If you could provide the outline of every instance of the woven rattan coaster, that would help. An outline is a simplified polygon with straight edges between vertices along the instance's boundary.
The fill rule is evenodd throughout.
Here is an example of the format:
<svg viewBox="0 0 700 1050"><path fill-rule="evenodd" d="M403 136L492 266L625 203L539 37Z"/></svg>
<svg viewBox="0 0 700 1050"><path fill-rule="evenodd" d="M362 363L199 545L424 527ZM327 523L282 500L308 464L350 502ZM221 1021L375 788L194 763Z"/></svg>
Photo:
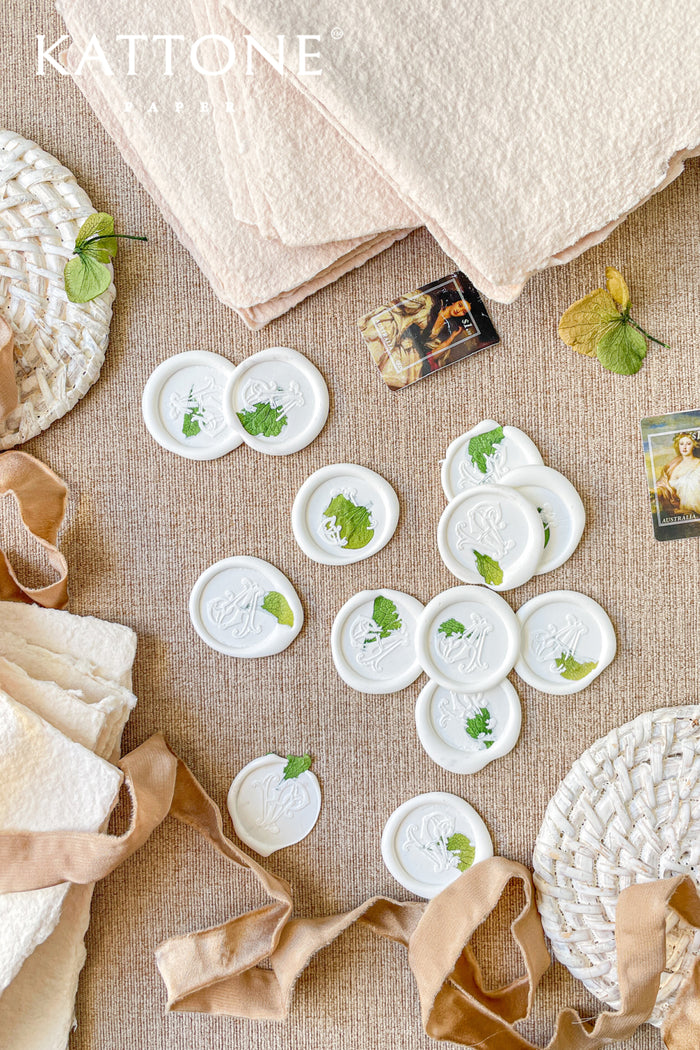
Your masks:
<svg viewBox="0 0 700 1050"><path fill-rule="evenodd" d="M116 292L113 284L98 298L86 304L74 304L67 300L63 280L63 268L72 254L78 230L85 218L95 210L85 192L79 187L72 173L37 145L10 131L0 131L0 312L12 327L15 338L15 366L20 405L0 424L0 448L7 450L33 437L70 410L98 378L108 342L112 303Z"/></svg>
<svg viewBox="0 0 700 1050"><path fill-rule="evenodd" d="M620 892L630 884L688 873L700 880L700 705L664 709L644 714L593 744L574 764L550 802L536 841L533 859L540 914L556 958L596 996L615 1010L620 1007L614 936L615 907ZM667 961L651 1023L660 1026L700 948L700 933L669 911L667 927Z"/></svg>

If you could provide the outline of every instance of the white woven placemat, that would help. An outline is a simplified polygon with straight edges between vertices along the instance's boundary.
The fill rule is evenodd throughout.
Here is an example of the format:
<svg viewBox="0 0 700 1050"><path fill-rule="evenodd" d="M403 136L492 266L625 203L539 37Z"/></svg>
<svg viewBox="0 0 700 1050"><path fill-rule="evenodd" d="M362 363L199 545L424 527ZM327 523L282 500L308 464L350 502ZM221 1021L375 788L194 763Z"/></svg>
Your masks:
<svg viewBox="0 0 700 1050"><path fill-rule="evenodd" d="M619 1008L614 932L615 905L622 889L633 883L690 873L700 883L700 705L667 708L644 714L593 744L574 764L550 802L536 841L533 859L540 914L556 958L596 996L613 1009ZM667 961L651 1023L659 1027L696 955L700 954L700 934L670 911L667 926Z"/></svg>
<svg viewBox="0 0 700 1050"><path fill-rule="evenodd" d="M63 280L63 268L72 254L78 230L85 218L95 210L85 192L79 187L72 173L34 143L10 131L0 131L0 312L12 327L15 337L15 365L20 405L0 425L0 448L8 449L33 437L71 409L97 379L104 359L115 292L113 283L100 297L86 304L74 304L67 300Z"/></svg>

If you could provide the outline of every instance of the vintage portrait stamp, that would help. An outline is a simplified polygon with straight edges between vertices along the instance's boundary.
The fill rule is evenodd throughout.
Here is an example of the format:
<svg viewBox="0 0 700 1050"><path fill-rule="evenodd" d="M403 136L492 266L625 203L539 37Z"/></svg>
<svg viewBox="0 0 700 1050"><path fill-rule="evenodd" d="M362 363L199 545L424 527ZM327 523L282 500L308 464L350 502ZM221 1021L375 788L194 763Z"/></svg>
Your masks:
<svg viewBox="0 0 700 1050"><path fill-rule="evenodd" d="M700 409L643 419L640 424L653 519L655 539L668 540L700 535Z"/></svg>

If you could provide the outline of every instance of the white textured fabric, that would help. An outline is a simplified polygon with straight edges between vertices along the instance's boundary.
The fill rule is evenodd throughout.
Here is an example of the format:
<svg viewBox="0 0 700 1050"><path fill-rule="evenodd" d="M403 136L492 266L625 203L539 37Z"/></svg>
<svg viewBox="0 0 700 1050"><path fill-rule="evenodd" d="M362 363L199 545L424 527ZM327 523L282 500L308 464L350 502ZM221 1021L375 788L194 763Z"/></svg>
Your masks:
<svg viewBox="0 0 700 1050"><path fill-rule="evenodd" d="M0 694L0 828L7 830L74 830L97 831L104 823L115 803L122 779L118 769L94 755L5 694ZM56 927L69 883L43 889L0 895L0 991L4 990L16 975L25 959Z"/></svg>

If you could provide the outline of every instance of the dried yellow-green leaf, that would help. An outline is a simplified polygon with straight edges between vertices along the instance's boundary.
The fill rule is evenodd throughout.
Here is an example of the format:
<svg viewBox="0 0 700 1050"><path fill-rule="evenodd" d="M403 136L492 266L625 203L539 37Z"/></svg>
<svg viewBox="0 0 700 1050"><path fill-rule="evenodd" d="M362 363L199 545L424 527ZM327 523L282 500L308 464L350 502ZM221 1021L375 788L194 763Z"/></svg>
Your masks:
<svg viewBox="0 0 700 1050"><path fill-rule="evenodd" d="M621 316L616 326L612 326L601 338L598 344L597 351L598 358L605 368L618 374L627 375L635 374L641 367L647 351L646 341L643 335Z"/></svg>
<svg viewBox="0 0 700 1050"><path fill-rule="evenodd" d="M621 273L614 267L608 266L606 269L606 282L607 288L615 301L623 311L630 305L630 293L626 282Z"/></svg>
<svg viewBox="0 0 700 1050"><path fill-rule="evenodd" d="M597 289L574 303L565 311L559 324L558 333L561 339L580 353L595 357L599 341L612 325L620 322L620 316L611 293L602 289Z"/></svg>

